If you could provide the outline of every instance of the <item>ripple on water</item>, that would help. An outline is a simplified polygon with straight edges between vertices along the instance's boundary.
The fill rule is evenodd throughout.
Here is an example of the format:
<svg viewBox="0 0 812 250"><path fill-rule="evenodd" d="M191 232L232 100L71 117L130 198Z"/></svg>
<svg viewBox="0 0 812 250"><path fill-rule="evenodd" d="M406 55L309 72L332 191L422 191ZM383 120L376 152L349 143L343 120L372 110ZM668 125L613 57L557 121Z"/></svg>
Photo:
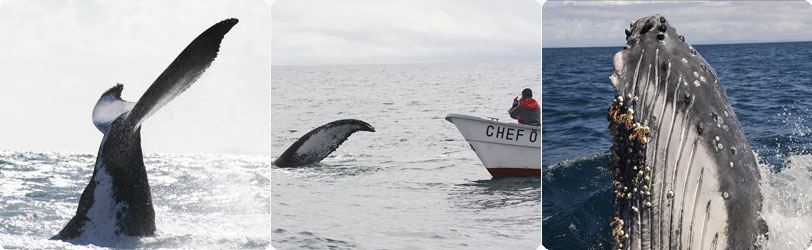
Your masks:
<svg viewBox="0 0 812 250"><path fill-rule="evenodd" d="M261 181L269 165L267 156L170 155L150 154L145 159L150 180L158 230L155 237L139 238L121 238L97 244L117 248L182 248L265 249L269 243L269 203L270 195L266 181ZM0 247L12 249L102 249L93 245L76 245L48 239L61 229L74 215L79 198L92 174L95 156L82 153L48 152L42 153L0 151L0 173L4 175L0 187Z"/></svg>

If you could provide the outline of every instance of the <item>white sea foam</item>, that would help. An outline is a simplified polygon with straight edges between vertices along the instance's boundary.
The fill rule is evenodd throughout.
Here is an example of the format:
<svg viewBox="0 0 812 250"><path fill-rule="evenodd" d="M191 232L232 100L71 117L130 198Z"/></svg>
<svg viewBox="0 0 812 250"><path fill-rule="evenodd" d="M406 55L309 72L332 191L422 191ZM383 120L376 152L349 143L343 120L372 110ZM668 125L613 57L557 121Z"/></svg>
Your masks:
<svg viewBox="0 0 812 250"><path fill-rule="evenodd" d="M812 246L812 188L812 155L793 155L785 158L784 167L778 172L773 171L773 166L766 164L760 164L759 169L762 178L761 183L762 193L764 197L762 213L769 227L769 238L764 249L789 250L806 249Z"/></svg>

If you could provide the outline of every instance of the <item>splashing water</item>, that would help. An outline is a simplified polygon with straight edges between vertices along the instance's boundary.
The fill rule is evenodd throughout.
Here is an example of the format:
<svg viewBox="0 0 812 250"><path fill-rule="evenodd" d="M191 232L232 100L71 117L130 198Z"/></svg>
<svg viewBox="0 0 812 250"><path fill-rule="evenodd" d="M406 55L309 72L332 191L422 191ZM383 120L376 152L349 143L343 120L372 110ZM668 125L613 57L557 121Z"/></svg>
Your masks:
<svg viewBox="0 0 812 250"><path fill-rule="evenodd" d="M78 245L48 239L61 229L75 214L79 198L92 174L95 161L95 154L52 152L18 152L0 151L0 249L103 249L99 246L131 249L182 248L265 249L269 244L270 228L269 157L262 155L201 155L147 154L144 158L149 180L156 217L156 235L152 237L118 237L105 242L97 242L93 245L83 244Z"/></svg>
<svg viewBox="0 0 812 250"><path fill-rule="evenodd" d="M758 167L762 177L761 186L764 197L762 214L769 227L769 238L764 249L803 249L812 245L812 207L812 192L809 188L812 184L812 155L794 155L786 158L784 166L779 172L773 171L774 166L762 164Z"/></svg>

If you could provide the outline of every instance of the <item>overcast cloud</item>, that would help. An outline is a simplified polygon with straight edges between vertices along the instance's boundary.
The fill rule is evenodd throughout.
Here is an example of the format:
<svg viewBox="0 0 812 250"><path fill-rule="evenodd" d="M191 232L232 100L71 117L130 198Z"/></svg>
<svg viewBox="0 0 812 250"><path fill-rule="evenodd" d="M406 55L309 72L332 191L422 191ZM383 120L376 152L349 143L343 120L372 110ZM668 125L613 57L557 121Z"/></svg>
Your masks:
<svg viewBox="0 0 812 250"><path fill-rule="evenodd" d="M269 4L260 0L230 1L209 0L199 1L106 1L102 0L52 1L0 0L0 69L0 150L31 151L71 151L96 153L103 135L91 123L92 109L101 94L117 83L124 83L122 98L129 101L137 101L151 83L194 38L210 26L226 18L235 17L241 20L225 37L218 57L197 83L145 122L142 129L142 144L145 152L211 153L228 152L268 153L270 124Z"/></svg>
<svg viewBox="0 0 812 250"><path fill-rule="evenodd" d="M408 1L396 0L374 0L342 1L320 0L278 0L272 6L272 59L274 65L319 64L367 64L501 61L531 61L540 59L541 13L540 4L533 0L511 0L501 1L479 0L453 0L449 1L419 0Z"/></svg>
<svg viewBox="0 0 812 250"><path fill-rule="evenodd" d="M642 17L655 14L661 14L692 44L746 43L763 42L812 41L812 4L805 1L749 1L727 2L710 1L692 2L643 2L639 1L623 2L593 1L549 1L544 4L542 13L543 27L543 47L552 47L622 46L625 42L624 30L630 22Z"/></svg>

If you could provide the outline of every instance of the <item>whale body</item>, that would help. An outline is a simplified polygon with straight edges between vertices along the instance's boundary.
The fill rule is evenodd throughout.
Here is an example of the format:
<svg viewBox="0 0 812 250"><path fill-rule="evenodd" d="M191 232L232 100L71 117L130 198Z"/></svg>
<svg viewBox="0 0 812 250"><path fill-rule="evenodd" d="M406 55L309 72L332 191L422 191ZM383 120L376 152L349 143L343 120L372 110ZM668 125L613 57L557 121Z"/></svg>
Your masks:
<svg viewBox="0 0 812 250"><path fill-rule="evenodd" d="M223 37L239 20L227 19L212 26L191 42L155 81L136 103L121 100L123 85L118 84L103 93L94 108L92 117L94 125L104 134L99 150L91 179L81 195L76 213L64 228L50 239L67 241L96 243L107 241L119 236L152 236L155 231L155 214L143 159L140 140L140 129L143 122L162 107L191 86L211 64L217 55Z"/></svg>
<svg viewBox="0 0 812 250"><path fill-rule="evenodd" d="M609 223L615 249L760 249L768 236L768 227L761 217L762 199L757 162L724 89L718 81L716 72L700 54L660 15L639 18L626 29L627 43L622 50L616 53L613 60L614 70L609 78L617 95L608 111L609 131L613 137L612 158L607 167L613 175L614 201L614 217Z"/></svg>
<svg viewBox="0 0 812 250"><path fill-rule="evenodd" d="M314 129L303 136L290 146L274 161L274 165L281 167L294 167L306 165L321 161L338 148L349 136L358 131L376 132L374 128L364 121L353 119L345 119L331 122Z"/></svg>

